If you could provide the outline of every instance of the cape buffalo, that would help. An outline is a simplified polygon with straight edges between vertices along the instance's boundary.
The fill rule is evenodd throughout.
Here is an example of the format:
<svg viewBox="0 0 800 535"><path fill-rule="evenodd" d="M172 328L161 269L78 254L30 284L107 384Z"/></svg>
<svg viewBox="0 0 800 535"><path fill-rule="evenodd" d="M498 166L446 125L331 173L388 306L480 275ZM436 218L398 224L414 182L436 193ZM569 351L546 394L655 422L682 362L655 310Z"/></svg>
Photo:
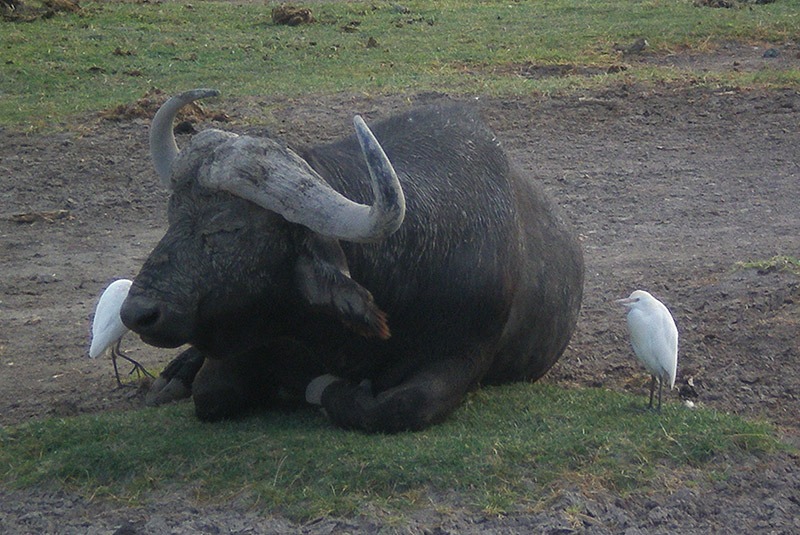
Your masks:
<svg viewBox="0 0 800 535"><path fill-rule="evenodd" d="M148 344L163 347L192 346L167 367L150 392L155 404L191 392L199 419L212 421L297 400L320 404L337 425L374 432L416 431L444 419L473 387L539 378L553 365L566 347L576 323L582 297L583 259L579 244L535 180L512 167L495 135L465 105L444 105L415 109L374 124L371 131L357 115L354 134L334 143L293 150L273 139L240 136L212 128L199 133L179 152L171 125L180 107L217 92L196 89L171 98L155 115L149 137L156 172L171 191L168 229L137 275L121 311L122 321Z"/></svg>

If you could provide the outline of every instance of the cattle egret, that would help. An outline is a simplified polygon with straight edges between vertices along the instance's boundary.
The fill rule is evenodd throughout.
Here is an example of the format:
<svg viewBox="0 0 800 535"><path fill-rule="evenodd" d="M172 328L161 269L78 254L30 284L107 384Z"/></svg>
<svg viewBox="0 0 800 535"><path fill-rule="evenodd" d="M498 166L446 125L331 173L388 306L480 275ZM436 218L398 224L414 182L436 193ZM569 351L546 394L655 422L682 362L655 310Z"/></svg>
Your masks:
<svg viewBox="0 0 800 535"><path fill-rule="evenodd" d="M678 334L674 320L666 306L646 291L636 290L628 298L616 300L628 309L627 320L633 349L638 359L651 375L649 408L653 408L653 400L656 380L659 384L658 395L658 411L661 412L662 389L665 382L669 384L671 390L674 386L677 368Z"/></svg>
<svg viewBox="0 0 800 535"><path fill-rule="evenodd" d="M92 339L89 352L90 358L96 358L110 348L117 383L122 386L118 371L116 359L120 357L130 362L135 366L131 372L143 373L148 376L153 377L142 365L120 351L121 338L128 332L128 328L123 324L120 315L120 309L128 294L132 281L127 279L121 279L115 281L108 286L99 299L95 312L92 328Z"/></svg>

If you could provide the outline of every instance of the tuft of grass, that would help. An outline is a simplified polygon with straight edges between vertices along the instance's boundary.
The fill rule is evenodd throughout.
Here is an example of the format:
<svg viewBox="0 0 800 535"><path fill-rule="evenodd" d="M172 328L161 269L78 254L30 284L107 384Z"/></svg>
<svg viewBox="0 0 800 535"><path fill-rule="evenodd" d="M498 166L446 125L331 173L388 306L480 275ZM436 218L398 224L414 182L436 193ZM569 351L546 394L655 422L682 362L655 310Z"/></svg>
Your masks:
<svg viewBox="0 0 800 535"><path fill-rule="evenodd" d="M0 434L0 480L5 487L58 486L90 496L142 502L165 490L188 489L202 499L223 501L237 496L259 507L299 520L325 515L354 515L369 509L400 515L416 506L466 506L497 514L535 507L552 483L577 476L620 492L649 489L661 471L702 467L720 457L761 455L785 448L769 425L705 409L690 410L676 404L666 404L662 415L642 410L643 399L599 389L571 390L538 383L484 389L469 396L465 404L445 423L421 432L392 435L368 435L336 429L317 411L273 412L234 422L202 424L193 417L189 403L129 412L40 421L6 428Z"/></svg>
<svg viewBox="0 0 800 535"><path fill-rule="evenodd" d="M0 125L35 128L136 100L154 86L172 94L192 87L217 87L227 95L281 94L289 97L307 94L345 92L383 93L440 90L464 94L515 95L568 90L618 80L622 82L680 80L694 75L665 66L638 64L608 74L533 78L520 74L520 65L567 65L602 69L627 62L614 48L644 36L650 42L648 53L665 54L675 50L708 50L727 41L784 43L796 39L800 16L796 0L786 1L737 10L698 8L689 0L667 2L610 0L557 0L546 2L515 2L448 0L438 2L406 1L407 13L390 2L326 2L312 5L316 22L292 27L273 24L269 15L275 3L178 0L158 3L82 1L83 10L25 23L0 22ZM778 70L767 68L757 73L706 73L692 83L759 86L798 85L798 69Z"/></svg>
<svg viewBox="0 0 800 535"><path fill-rule="evenodd" d="M772 272L776 271L787 272L800 276L800 259L794 257L783 255L776 255L769 259L744 262L736 262L735 267L739 269L755 269L761 272Z"/></svg>

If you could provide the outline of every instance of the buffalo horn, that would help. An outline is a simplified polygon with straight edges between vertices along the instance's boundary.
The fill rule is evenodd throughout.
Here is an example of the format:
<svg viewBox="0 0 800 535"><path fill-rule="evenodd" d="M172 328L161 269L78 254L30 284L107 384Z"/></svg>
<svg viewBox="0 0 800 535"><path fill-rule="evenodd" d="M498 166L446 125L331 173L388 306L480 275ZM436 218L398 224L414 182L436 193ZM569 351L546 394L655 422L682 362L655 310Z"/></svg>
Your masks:
<svg viewBox="0 0 800 535"><path fill-rule="evenodd" d="M368 242L381 240L396 230L403 221L405 201L399 182L391 166L369 130L363 125L358 133L366 147L365 152L375 194L374 206L369 206L352 201L335 190L302 158L292 150L268 138L257 138L246 136L228 139L215 148L213 158L205 159L198 171L199 183L205 187L227 191L283 216L286 220L300 224L322 235L351 242Z"/></svg>
<svg viewBox="0 0 800 535"><path fill-rule="evenodd" d="M156 114L150 132L151 151L156 169L163 183L169 188L173 171L179 173L194 169L197 163L197 179L203 187L227 191L283 216L286 220L303 225L322 235L353 242L373 242L383 239L398 229L404 219L405 199L397 175L379 143L361 117L354 117L355 131L370 174L374 199L372 207L352 201L335 190L302 158L290 149L268 138L222 135L217 130L206 136L199 134L181 155L181 164L175 167L178 151L172 130L172 121L180 107L199 98L217 95L216 90L196 89L176 96L167 101Z"/></svg>
<svg viewBox="0 0 800 535"><path fill-rule="evenodd" d="M374 200L368 214L371 230L379 239L392 233L398 229L404 219L405 211L405 198L394 168L377 140L362 118L357 114L354 118L355 130L370 174Z"/></svg>
<svg viewBox="0 0 800 535"><path fill-rule="evenodd" d="M178 111L184 106L196 100L219 95L219 91L212 89L195 89L172 97L164 104L160 108L155 115L150 129L149 140L151 155L155 169L165 187L170 188L171 166L178 154L178 150L173 131L173 122Z"/></svg>

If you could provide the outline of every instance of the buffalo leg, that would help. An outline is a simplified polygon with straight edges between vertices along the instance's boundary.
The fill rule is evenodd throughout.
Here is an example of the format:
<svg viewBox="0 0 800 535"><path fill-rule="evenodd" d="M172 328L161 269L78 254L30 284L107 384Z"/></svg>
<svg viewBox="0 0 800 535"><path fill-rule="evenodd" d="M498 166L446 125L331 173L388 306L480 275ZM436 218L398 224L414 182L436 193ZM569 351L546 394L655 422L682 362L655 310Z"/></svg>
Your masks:
<svg viewBox="0 0 800 535"><path fill-rule="evenodd" d="M195 412L198 418L204 421L214 421L236 418L245 415L255 408L272 407L280 405L285 391L279 385L281 375L274 368L274 364L270 358L265 358L264 349L258 349L245 354L238 355L234 358L220 360L208 358L198 373L193 384L192 396L195 406Z"/></svg>
<svg viewBox="0 0 800 535"><path fill-rule="evenodd" d="M256 408L295 407L303 403L303 391L317 368L307 369L311 353L302 345L290 339L274 339L268 348L260 347L227 359L205 359L192 384L192 394L197 418L206 421L214 421L242 416Z"/></svg>
<svg viewBox="0 0 800 535"><path fill-rule="evenodd" d="M430 364L398 385L378 393L374 394L368 380L357 384L344 380L338 380L329 375L321 380L326 383L318 401L336 424L345 428L376 432L392 433L410 430L419 430L441 421L459 405L467 391L472 385L473 374L463 360L451 360Z"/></svg>
<svg viewBox="0 0 800 535"><path fill-rule="evenodd" d="M245 391L246 387L242 379L231 362L212 359L206 359L195 380L192 396L195 404L195 413L200 420L207 421L215 421L239 416L249 408Z"/></svg>

